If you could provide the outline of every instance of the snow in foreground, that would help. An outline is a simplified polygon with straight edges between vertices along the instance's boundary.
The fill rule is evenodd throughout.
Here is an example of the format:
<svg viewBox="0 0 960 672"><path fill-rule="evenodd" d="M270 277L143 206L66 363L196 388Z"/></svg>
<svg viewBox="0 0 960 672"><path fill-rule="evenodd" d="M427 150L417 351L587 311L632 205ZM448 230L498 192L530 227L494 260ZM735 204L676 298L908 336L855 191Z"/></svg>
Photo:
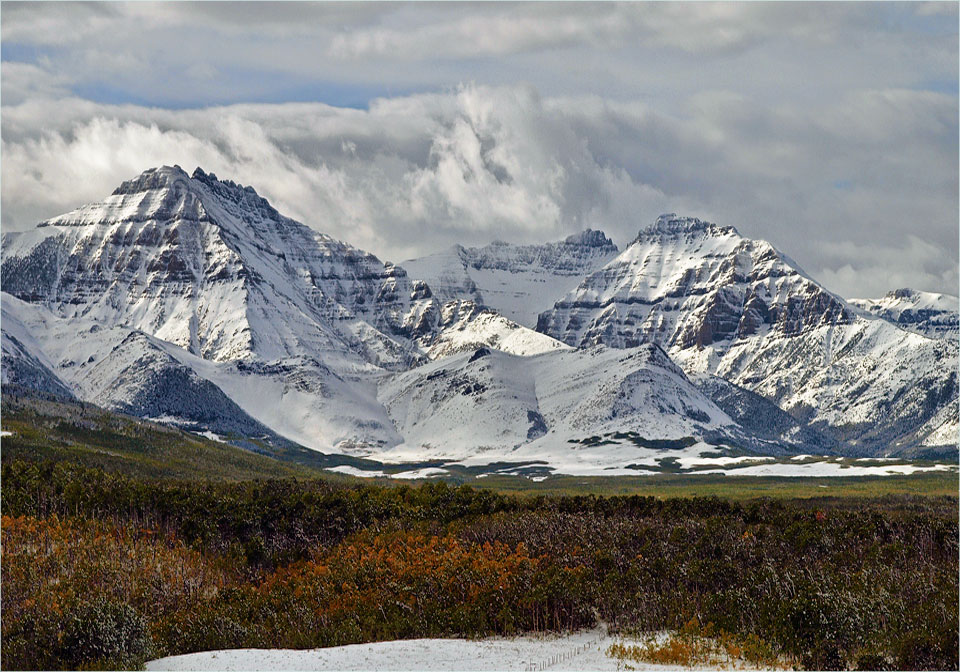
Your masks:
<svg viewBox="0 0 960 672"><path fill-rule="evenodd" d="M606 655L606 651L613 642L601 629L595 629L565 636L501 638L477 640L449 639L425 639L392 641L308 650L286 650L246 649L204 652L165 658L147 663L147 670L379 670L387 671L408 670L428 671L439 670L618 670L617 660ZM635 669L658 670L669 666L630 663Z"/></svg>

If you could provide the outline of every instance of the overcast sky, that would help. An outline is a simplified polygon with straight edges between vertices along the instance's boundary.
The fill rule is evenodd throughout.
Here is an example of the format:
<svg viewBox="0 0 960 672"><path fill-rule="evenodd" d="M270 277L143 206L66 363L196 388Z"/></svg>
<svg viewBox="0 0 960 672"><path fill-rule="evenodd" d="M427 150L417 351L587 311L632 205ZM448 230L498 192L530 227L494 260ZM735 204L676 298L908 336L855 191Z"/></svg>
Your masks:
<svg viewBox="0 0 960 672"><path fill-rule="evenodd" d="M734 225L746 236L767 239L841 296L878 296L900 286L958 293L958 3L506 4L16 3L1 5L2 229L14 231L109 194L120 182L161 163L197 167L254 187L286 215L396 262L453 245L554 240L586 227L603 229L622 247L662 212L676 212Z"/></svg>

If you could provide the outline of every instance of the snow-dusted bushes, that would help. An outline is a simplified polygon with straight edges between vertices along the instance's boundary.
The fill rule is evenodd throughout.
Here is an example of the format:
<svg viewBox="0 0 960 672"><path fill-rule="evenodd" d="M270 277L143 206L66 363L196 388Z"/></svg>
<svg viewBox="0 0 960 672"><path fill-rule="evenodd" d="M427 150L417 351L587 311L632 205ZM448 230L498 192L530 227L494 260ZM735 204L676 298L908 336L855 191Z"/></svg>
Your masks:
<svg viewBox="0 0 960 672"><path fill-rule="evenodd" d="M147 481L72 467L11 463L3 469L3 669L135 664L145 655L138 618L147 624L149 650L159 656L209 649L248 647L300 648L399 638L498 635L591 627L597 617L624 632L666 630L714 633L730 644L815 669L858 668L954 669L958 662L958 531L956 498L734 502L712 498L664 500L639 497L513 497L438 483L417 487L339 486L317 481L266 481L228 484ZM88 645L56 648L69 631L83 637ZM92 615L92 603L111 618Z"/></svg>

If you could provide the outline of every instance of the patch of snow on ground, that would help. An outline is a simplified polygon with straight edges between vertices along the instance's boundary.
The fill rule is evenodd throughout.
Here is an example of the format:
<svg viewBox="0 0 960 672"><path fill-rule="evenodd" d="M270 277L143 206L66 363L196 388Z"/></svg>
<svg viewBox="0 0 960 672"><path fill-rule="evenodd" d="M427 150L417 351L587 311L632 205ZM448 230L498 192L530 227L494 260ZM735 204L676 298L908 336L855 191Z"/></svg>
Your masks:
<svg viewBox="0 0 960 672"><path fill-rule="evenodd" d="M392 478L399 479L419 479L435 477L445 475L449 473L446 469L435 467L427 467L419 469L388 475Z"/></svg>
<svg viewBox="0 0 960 672"><path fill-rule="evenodd" d="M475 640L453 639L421 639L392 641L305 650L240 649L202 652L165 658L148 662L145 668L150 671L168 670L172 671L305 670L376 670L386 672L405 670L428 671L443 670L527 670L534 669L615 671L623 668L616 659L607 655L606 650L616 641L599 628L565 635L529 636ZM676 666L630 662L632 670L671 670ZM659 633L657 639L661 640L667 633ZM688 669L709 669L697 667Z"/></svg>
<svg viewBox="0 0 960 672"><path fill-rule="evenodd" d="M1 430L3 431L0 431L0 437L4 437L13 436L14 433L10 431L5 430Z"/></svg>
<svg viewBox="0 0 960 672"><path fill-rule="evenodd" d="M532 664L550 661L555 655L567 658L549 666L551 670L617 670L617 661L604 653L612 642L597 629L565 636L502 638L475 640L451 639L424 639L393 641L306 650L269 650L247 649L205 652L165 658L147 663L147 670L372 670L386 671L407 670L525 670ZM641 669L665 669L659 665Z"/></svg>
<svg viewBox="0 0 960 672"><path fill-rule="evenodd" d="M726 470L721 469L700 471L699 474L724 474L742 476L818 477L884 476L888 475L909 474L917 472L943 471L957 468L951 465L941 464L928 467L909 464L882 466L847 466L834 462L817 462L802 464L773 464L750 466L736 469Z"/></svg>
<svg viewBox="0 0 960 672"><path fill-rule="evenodd" d="M208 430L203 432L198 432L197 434L211 440L223 443L227 443L224 439L215 433Z"/></svg>
<svg viewBox="0 0 960 672"><path fill-rule="evenodd" d="M744 462L756 462L773 461L776 457L747 455L734 457L730 456L721 456L715 457L707 455L695 456L684 455L676 460L682 469L688 469L698 466L721 466L741 463Z"/></svg>
<svg viewBox="0 0 960 672"><path fill-rule="evenodd" d="M326 471L334 472L353 476L370 478L379 477L384 477L388 476L385 472L377 470L364 470L348 465L341 465L339 466L326 468Z"/></svg>

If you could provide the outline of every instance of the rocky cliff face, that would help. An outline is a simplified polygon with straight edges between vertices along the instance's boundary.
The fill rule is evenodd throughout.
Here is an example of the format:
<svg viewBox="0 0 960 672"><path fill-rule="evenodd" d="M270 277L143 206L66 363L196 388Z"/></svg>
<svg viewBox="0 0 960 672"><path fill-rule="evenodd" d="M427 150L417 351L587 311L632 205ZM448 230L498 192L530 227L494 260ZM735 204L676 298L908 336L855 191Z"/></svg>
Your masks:
<svg viewBox="0 0 960 672"><path fill-rule="evenodd" d="M722 227L697 219L663 214L654 225L642 231L624 252L582 281L580 285L539 317L537 329L569 344L580 346L602 343L615 347L631 347L644 342L654 342L666 348L706 347L770 331L785 335L797 334L822 325L850 323L853 318L843 302L812 281L767 242L745 239L731 226Z"/></svg>

